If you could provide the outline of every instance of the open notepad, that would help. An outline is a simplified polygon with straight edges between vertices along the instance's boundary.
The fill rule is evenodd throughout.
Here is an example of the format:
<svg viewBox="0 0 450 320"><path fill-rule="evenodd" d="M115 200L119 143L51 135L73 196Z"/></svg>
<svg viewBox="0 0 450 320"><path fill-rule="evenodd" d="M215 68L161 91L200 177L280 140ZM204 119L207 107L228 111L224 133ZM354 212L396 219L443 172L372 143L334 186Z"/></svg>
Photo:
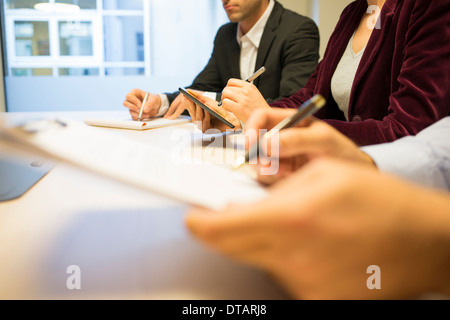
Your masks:
<svg viewBox="0 0 450 320"><path fill-rule="evenodd" d="M104 127L113 128L123 129L140 130L145 130L164 127L176 125L190 122L191 118L186 116L182 116L174 120L170 120L163 118L157 118L141 121L134 121L131 119L122 120L106 119L96 119L94 118L85 120L85 123L92 126Z"/></svg>
<svg viewBox="0 0 450 320"><path fill-rule="evenodd" d="M222 167L194 161L183 161L169 151L157 148L141 141L137 141L114 132L105 131L98 128L86 126L80 123L63 120L46 120L31 122L19 127L9 128L0 125L0 139L33 152L37 152L52 159L69 163L95 173L186 203L214 209L220 209L231 203L247 203L256 201L266 196L266 190L248 175Z"/></svg>

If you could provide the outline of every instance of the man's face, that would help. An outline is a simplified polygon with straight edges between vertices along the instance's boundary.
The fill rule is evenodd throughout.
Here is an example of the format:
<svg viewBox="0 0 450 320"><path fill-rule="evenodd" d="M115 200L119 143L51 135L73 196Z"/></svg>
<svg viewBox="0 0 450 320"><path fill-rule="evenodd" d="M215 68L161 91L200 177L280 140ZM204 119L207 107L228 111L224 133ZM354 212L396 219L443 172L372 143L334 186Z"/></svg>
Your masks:
<svg viewBox="0 0 450 320"><path fill-rule="evenodd" d="M263 3L268 0L222 0L224 8L227 14L230 21L236 23L246 20L253 15L258 13L258 9L263 5Z"/></svg>

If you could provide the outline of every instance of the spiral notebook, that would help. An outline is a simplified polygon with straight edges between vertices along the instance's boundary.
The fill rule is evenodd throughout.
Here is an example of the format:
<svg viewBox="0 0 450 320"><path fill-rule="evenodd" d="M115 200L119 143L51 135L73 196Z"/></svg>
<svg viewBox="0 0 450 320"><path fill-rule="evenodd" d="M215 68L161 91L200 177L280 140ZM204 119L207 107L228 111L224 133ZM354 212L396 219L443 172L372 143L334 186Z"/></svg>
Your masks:
<svg viewBox="0 0 450 320"><path fill-rule="evenodd" d="M138 130L145 130L166 127L190 122L191 118L186 116L182 116L174 120L170 120L163 118L157 118L141 121L134 121L131 119L122 120L106 119L85 119L85 123L91 126L111 128L121 129Z"/></svg>

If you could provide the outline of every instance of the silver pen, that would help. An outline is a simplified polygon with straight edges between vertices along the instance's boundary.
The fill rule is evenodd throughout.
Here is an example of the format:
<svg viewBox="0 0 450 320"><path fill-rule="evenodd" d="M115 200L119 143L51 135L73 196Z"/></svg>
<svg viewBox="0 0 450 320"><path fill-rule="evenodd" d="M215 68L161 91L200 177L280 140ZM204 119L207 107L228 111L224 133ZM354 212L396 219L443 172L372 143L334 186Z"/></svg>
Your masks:
<svg viewBox="0 0 450 320"><path fill-rule="evenodd" d="M266 71L266 68L264 66L257 71L251 76L247 79L245 81L249 83L250 83L255 80L260 76ZM217 106L222 106L223 102L222 99Z"/></svg>
<svg viewBox="0 0 450 320"><path fill-rule="evenodd" d="M146 94L143 101L141 106L140 111L138 118L137 122L142 120L142 118L144 107L147 101L149 96L149 92L146 92Z"/></svg>

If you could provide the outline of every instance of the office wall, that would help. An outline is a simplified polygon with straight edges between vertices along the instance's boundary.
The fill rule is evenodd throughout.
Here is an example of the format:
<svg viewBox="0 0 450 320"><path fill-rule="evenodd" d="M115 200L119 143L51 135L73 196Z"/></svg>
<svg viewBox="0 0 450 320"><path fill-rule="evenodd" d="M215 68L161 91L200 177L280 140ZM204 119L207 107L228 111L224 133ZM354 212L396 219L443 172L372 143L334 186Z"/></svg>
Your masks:
<svg viewBox="0 0 450 320"><path fill-rule="evenodd" d="M317 0L318 4L317 8L319 16L319 26L321 37L321 57L322 57L329 39L332 33L333 32L341 14L345 7L353 1L351 0Z"/></svg>
<svg viewBox="0 0 450 320"><path fill-rule="evenodd" d="M310 18L312 13L311 10L311 6L310 6L313 1L314 0L278 0L284 7L297 12L303 15L310 16Z"/></svg>
<svg viewBox="0 0 450 320"><path fill-rule="evenodd" d="M320 53L322 58L329 39L333 31L342 11L353 0L277 0L287 8L312 18L318 23L321 39L321 44Z"/></svg>
<svg viewBox="0 0 450 320"><path fill-rule="evenodd" d="M3 67L3 63L1 45L2 40L1 31L0 33L0 112L4 112L6 111L6 107L4 91L4 80Z"/></svg>

